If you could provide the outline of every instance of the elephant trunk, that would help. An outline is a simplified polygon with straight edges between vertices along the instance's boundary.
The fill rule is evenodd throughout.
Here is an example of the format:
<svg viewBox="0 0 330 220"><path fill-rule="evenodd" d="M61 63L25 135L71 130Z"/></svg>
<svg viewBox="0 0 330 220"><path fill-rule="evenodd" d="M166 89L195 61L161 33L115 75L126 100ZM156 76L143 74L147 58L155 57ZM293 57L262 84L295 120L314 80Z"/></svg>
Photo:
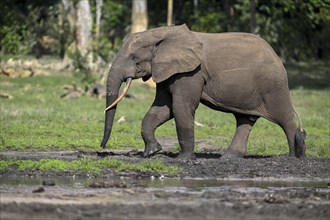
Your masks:
<svg viewBox="0 0 330 220"><path fill-rule="evenodd" d="M106 104L106 107L112 104L118 97L120 87L123 81L115 77L113 77L115 72L116 72L113 67L112 67L109 74L107 82ZM101 147L105 149L106 145L111 133L115 114L116 110L116 104L114 107L109 110L105 112L105 118L104 133L103 138L101 143Z"/></svg>
<svg viewBox="0 0 330 220"><path fill-rule="evenodd" d="M115 105L112 109L108 110L105 114L105 122L103 139L101 143L101 147L104 148L106 147L106 144L110 136L112 129L112 127L116 110L116 106ZM116 95L107 95L106 100L107 106L108 106L116 100L118 96L118 94Z"/></svg>
<svg viewBox="0 0 330 220"><path fill-rule="evenodd" d="M106 147L106 144L111 134L113 123L117 105L118 101L119 103L123 97L124 97L128 90L132 80L132 78L128 78L126 82L126 85L122 93L118 96L120 87L123 81L119 80L114 80L109 78L108 80L107 87L106 103L105 116L105 122L103 139L101 143L101 147L104 148Z"/></svg>

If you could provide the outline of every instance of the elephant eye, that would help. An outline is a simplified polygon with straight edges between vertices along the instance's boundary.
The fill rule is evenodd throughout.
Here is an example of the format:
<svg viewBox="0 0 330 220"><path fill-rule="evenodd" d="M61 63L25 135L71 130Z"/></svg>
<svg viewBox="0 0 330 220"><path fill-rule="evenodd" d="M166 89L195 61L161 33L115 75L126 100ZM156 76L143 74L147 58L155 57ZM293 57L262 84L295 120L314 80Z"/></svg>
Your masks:
<svg viewBox="0 0 330 220"><path fill-rule="evenodd" d="M136 69L138 72L141 71L141 67L139 63L136 64Z"/></svg>
<svg viewBox="0 0 330 220"><path fill-rule="evenodd" d="M138 57L134 55L133 56L133 62L134 60L137 64L138 60Z"/></svg>

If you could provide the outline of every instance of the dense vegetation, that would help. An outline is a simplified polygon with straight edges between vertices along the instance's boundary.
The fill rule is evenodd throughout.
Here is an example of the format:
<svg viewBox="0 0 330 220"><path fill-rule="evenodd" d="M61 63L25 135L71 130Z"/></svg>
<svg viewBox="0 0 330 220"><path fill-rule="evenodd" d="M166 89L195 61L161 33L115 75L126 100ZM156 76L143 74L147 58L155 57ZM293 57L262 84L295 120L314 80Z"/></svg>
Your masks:
<svg viewBox="0 0 330 220"><path fill-rule="evenodd" d="M173 13L173 23L178 24L186 23L192 30L206 32L218 32L237 31L252 32L258 34L269 42L280 56L286 60L307 60L311 58L322 59L329 59L330 43L330 0L310 0L306 1L288 0L193 0L189 1L181 0L174 0ZM74 39L74 33L70 30L70 26L64 10L63 1L57 0L46 1L40 0L26 1L18 0L1 0L0 5L1 10L0 23L1 54L9 54L33 54L40 53L40 39L44 36L49 36L53 43L45 52L55 55L64 56L66 50ZM117 50L123 37L128 34L130 29L132 0L103 0L100 33L95 35L95 22L92 30L94 34L93 39L92 50L109 62L113 56L112 52ZM167 0L147 0L149 28L166 25ZM95 18L96 0L89 0L93 17Z"/></svg>

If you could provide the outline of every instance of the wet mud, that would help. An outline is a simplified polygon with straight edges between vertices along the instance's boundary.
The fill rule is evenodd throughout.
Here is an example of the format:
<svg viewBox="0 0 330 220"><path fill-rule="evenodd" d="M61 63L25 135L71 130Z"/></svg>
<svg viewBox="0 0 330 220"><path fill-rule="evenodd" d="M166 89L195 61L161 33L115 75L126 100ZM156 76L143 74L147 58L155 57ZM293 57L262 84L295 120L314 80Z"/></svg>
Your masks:
<svg viewBox="0 0 330 220"><path fill-rule="evenodd" d="M57 158L66 160L110 158L117 159L132 163L156 159L162 160L165 164L178 166L183 169L180 174L170 176L159 173L137 172L117 172L107 169L99 176L86 173L23 171L15 169L0 173L1 213L0 219L219 219L223 218L230 219L330 219L330 158L313 158L309 157L302 159L293 158L286 156L261 156L253 155L237 159L221 159L222 152L210 149L205 149L196 154L198 160L188 161L176 159L177 154L169 151L164 151L151 158L142 158L142 151L72 151L31 153L9 152L0 152L0 159L4 160L13 158L23 159Z"/></svg>

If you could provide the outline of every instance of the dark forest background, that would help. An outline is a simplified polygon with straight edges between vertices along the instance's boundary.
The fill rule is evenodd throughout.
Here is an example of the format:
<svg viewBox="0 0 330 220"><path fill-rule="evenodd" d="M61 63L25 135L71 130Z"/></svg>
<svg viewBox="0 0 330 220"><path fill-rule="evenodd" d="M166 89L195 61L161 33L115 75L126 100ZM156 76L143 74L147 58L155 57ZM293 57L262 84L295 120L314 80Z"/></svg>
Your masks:
<svg viewBox="0 0 330 220"><path fill-rule="evenodd" d="M124 37L131 32L171 24L178 24L186 23L191 30L203 32L251 32L259 35L272 45L274 49L284 61L328 60L330 56L330 0L147 0L27 0L1 0L0 5L1 10L0 17L0 47L1 55L30 55L38 57L46 55L58 56L62 58L66 56L73 57L83 57L91 51L94 57L100 58L107 62L111 62ZM140 28L133 29L140 24Z"/></svg>

